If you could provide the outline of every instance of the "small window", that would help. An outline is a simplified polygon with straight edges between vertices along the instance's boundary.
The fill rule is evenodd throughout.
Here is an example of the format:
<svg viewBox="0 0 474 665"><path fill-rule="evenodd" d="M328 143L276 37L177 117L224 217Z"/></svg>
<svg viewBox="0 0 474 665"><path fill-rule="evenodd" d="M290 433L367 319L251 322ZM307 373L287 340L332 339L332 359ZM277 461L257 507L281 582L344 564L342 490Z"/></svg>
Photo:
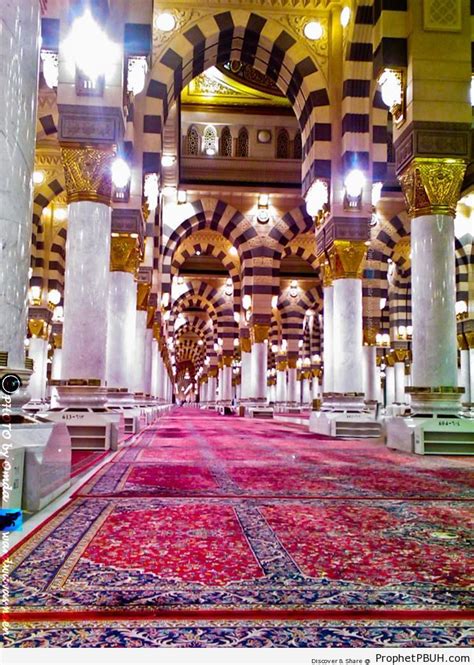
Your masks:
<svg viewBox="0 0 474 665"><path fill-rule="evenodd" d="M240 129L238 136L237 155L239 157L249 157L249 137L247 129L244 127Z"/></svg>
<svg viewBox="0 0 474 665"><path fill-rule="evenodd" d="M294 159L301 159L302 157L302 145L301 132L298 131L295 136L293 150L293 155Z"/></svg>
<svg viewBox="0 0 474 665"><path fill-rule="evenodd" d="M188 155L193 155L197 156L199 153L199 135L197 130L194 126L190 126L187 133L187 149L186 151Z"/></svg>
<svg viewBox="0 0 474 665"><path fill-rule="evenodd" d="M286 129L279 129L277 136L276 157L279 158L285 159L289 158L289 148L290 146L289 135Z"/></svg>
<svg viewBox="0 0 474 665"><path fill-rule="evenodd" d="M221 133L220 146L220 152L221 156L228 157L232 157L232 139L231 132L227 126L223 128Z"/></svg>
<svg viewBox="0 0 474 665"><path fill-rule="evenodd" d="M216 129L212 125L208 125L205 129L203 137L203 150L204 154L211 156L217 154L217 133Z"/></svg>

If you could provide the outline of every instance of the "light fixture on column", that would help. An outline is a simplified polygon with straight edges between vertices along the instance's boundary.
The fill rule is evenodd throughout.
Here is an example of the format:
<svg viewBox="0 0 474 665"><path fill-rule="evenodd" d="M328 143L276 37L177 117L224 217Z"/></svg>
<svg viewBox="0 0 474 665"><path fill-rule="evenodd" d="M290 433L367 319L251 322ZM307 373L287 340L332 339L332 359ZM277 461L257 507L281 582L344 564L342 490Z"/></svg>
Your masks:
<svg viewBox="0 0 474 665"><path fill-rule="evenodd" d="M100 76L107 75L120 60L120 50L117 44L113 43L92 17L91 12L87 9L82 16L75 19L68 35L61 46L65 57L74 63L77 69L94 84Z"/></svg>
<svg viewBox="0 0 474 665"><path fill-rule="evenodd" d="M271 346L271 350L274 354L278 353L278 345L276 344L272 344Z"/></svg>
<svg viewBox="0 0 474 665"><path fill-rule="evenodd" d="M341 25L343 28L347 27L350 21L351 16L351 12L350 7L347 6L342 9L340 16L340 21Z"/></svg>
<svg viewBox="0 0 474 665"><path fill-rule="evenodd" d="M385 68L379 77L378 82L381 92L382 100L388 107L392 115L394 121L397 126L401 125L404 120L405 104L404 77L402 69L395 69Z"/></svg>
<svg viewBox="0 0 474 665"><path fill-rule="evenodd" d="M344 192L345 190L344 205L345 209L352 209L359 210L362 205L362 196L365 183L365 177L363 173L360 169L353 169L347 173L344 182Z"/></svg>
<svg viewBox="0 0 474 665"><path fill-rule="evenodd" d="M269 194L261 193L258 198L258 203L257 222L264 224L268 222L270 218L269 209L268 211L269 201Z"/></svg>
<svg viewBox="0 0 474 665"><path fill-rule="evenodd" d="M170 298L170 294L168 293L164 293L161 298L161 305L162 309L167 309L167 308L169 305Z"/></svg>
<svg viewBox="0 0 474 665"><path fill-rule="evenodd" d="M230 296L229 297L233 295L233 285L232 278L229 277L226 281L225 287L224 291L226 296Z"/></svg>
<svg viewBox="0 0 474 665"><path fill-rule="evenodd" d="M324 32L323 28L320 22L315 20L311 20L306 23L303 29L304 36L311 41L319 40L323 36Z"/></svg>
<svg viewBox="0 0 474 665"><path fill-rule="evenodd" d="M137 95L144 90L146 80L146 76L148 69L148 65L146 56L133 56L128 58L127 75L127 92Z"/></svg>
<svg viewBox="0 0 474 665"><path fill-rule="evenodd" d="M229 254L233 256L238 256L238 250L233 246L232 245L229 249Z"/></svg>
<svg viewBox="0 0 474 665"><path fill-rule="evenodd" d="M159 179L157 173L147 173L144 178L144 196L146 200L149 210L152 211L156 210L158 204L159 192Z"/></svg>
<svg viewBox="0 0 474 665"><path fill-rule="evenodd" d="M175 29L176 24L176 20L174 15L170 12L162 12L156 16L154 23L156 29L165 32L169 32Z"/></svg>
<svg viewBox="0 0 474 665"><path fill-rule="evenodd" d="M178 190L177 195L177 203L181 205L187 203L187 192L184 190Z"/></svg>
<svg viewBox="0 0 474 665"><path fill-rule="evenodd" d="M48 293L48 304L50 307L52 309L60 303L61 299L61 294L59 290L55 289L51 289Z"/></svg>
<svg viewBox="0 0 474 665"><path fill-rule="evenodd" d="M239 312L234 312L233 317L234 317L234 321L238 324L240 323L240 317L241 319Z"/></svg>
<svg viewBox="0 0 474 665"><path fill-rule="evenodd" d="M278 304L278 295L274 295L273 297L272 295L271 305L272 309L276 309Z"/></svg>
<svg viewBox="0 0 474 665"><path fill-rule="evenodd" d="M121 157L117 157L112 163L111 169L112 181L114 186L118 189L125 189L128 185L130 181L131 175L131 171L129 166L125 160Z"/></svg>
<svg viewBox="0 0 474 665"><path fill-rule="evenodd" d="M29 303L36 306L41 304L41 297L42 291L41 287L37 285L34 285L30 287L28 294Z"/></svg>
<svg viewBox="0 0 474 665"><path fill-rule="evenodd" d="M316 354L314 354L311 359L313 364L318 364L321 362L321 358L320 355Z"/></svg>
<svg viewBox="0 0 474 665"><path fill-rule="evenodd" d="M288 343L286 339L283 339L281 343L281 349L282 353L286 353L288 345Z"/></svg>
<svg viewBox="0 0 474 665"><path fill-rule="evenodd" d="M305 198L306 202L306 211L309 216L321 221L320 217L326 212L329 199L329 190L328 183L318 178L311 186L308 191Z"/></svg>
<svg viewBox="0 0 474 665"><path fill-rule="evenodd" d="M292 280L290 284L290 288L289 292L291 297L294 298L296 298L298 294L298 284L297 280Z"/></svg>
<svg viewBox="0 0 474 665"><path fill-rule="evenodd" d="M250 295L249 294L245 294L242 298L242 308L246 311L250 310L252 306L252 299Z"/></svg>
<svg viewBox="0 0 474 665"><path fill-rule="evenodd" d="M41 60L43 64L42 67L43 75L47 86L52 89L58 87L58 56L57 52L50 50L42 49L40 53Z"/></svg>
<svg viewBox="0 0 474 665"><path fill-rule="evenodd" d="M54 308L52 318L52 322L57 323L63 322L64 316L64 310L62 306L58 305Z"/></svg>
<svg viewBox="0 0 474 665"><path fill-rule="evenodd" d="M163 155L161 159L161 163L163 167L167 168L172 166L174 165L176 161L176 157L173 155Z"/></svg>
<svg viewBox="0 0 474 665"><path fill-rule="evenodd" d="M467 318L468 316L468 306L466 302L464 301L458 301L455 303L455 307L456 319L458 320L462 320Z"/></svg>
<svg viewBox="0 0 474 665"><path fill-rule="evenodd" d="M39 170L34 170L32 176L33 184L35 185L39 185L43 183L45 178L44 172Z"/></svg>

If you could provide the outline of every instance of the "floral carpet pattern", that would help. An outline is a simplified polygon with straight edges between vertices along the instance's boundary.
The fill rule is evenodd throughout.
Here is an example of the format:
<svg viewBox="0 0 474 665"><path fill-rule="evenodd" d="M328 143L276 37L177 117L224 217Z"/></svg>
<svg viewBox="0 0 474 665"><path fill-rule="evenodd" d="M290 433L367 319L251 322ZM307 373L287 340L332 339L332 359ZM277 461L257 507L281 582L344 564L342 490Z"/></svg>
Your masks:
<svg viewBox="0 0 474 665"><path fill-rule="evenodd" d="M6 646L468 646L472 599L472 503L473 466L465 461L404 455L372 442L330 440L281 423L259 423L181 408L162 418L133 444L123 448L75 493L73 499L20 543L10 555L9 602L4 618L9 622Z"/></svg>

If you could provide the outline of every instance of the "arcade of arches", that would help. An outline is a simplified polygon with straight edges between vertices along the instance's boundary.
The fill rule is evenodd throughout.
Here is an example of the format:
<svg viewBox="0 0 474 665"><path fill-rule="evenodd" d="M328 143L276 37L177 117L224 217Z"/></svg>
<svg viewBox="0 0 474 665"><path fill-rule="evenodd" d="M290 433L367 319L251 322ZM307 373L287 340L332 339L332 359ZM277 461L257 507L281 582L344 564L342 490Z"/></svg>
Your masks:
<svg viewBox="0 0 474 665"><path fill-rule="evenodd" d="M0 456L4 474L14 469L12 488L3 477L2 509L24 515L23 534L11 530L11 588L5 640L9 646L468 646L468 528L474 447L474 326L472 114L472 2L429 0L173 0L5 0L0 6L4 93L0 102L3 187L0 191L0 379L8 410L9 444Z"/></svg>

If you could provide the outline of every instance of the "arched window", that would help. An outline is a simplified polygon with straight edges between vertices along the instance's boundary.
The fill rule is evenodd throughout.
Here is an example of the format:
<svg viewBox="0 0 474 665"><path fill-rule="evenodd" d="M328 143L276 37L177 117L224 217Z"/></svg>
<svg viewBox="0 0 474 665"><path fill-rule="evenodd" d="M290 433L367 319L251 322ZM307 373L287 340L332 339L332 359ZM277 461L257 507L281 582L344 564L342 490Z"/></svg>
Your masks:
<svg viewBox="0 0 474 665"><path fill-rule="evenodd" d="M238 137L237 148L237 157L249 157L249 137L247 129L243 126L239 131Z"/></svg>
<svg viewBox="0 0 474 665"><path fill-rule="evenodd" d="M284 158L289 158L289 148L290 146L289 135L286 129L280 129L277 134L276 157L286 159Z"/></svg>
<svg viewBox="0 0 474 665"><path fill-rule="evenodd" d="M299 130L296 134L294 139L293 154L294 159L301 159L302 157L302 144L301 133Z"/></svg>
<svg viewBox="0 0 474 665"><path fill-rule="evenodd" d="M204 130L203 141L203 150L204 154L211 156L217 154L217 133L216 129L212 125L208 125Z"/></svg>
<svg viewBox="0 0 474 665"><path fill-rule="evenodd" d="M186 149L186 153L189 155L193 155L197 156L199 153L199 135L197 130L194 125L189 127L187 134Z"/></svg>
<svg viewBox="0 0 474 665"><path fill-rule="evenodd" d="M221 156L228 157L232 157L232 139L231 132L227 126L222 129L220 141L220 152Z"/></svg>

